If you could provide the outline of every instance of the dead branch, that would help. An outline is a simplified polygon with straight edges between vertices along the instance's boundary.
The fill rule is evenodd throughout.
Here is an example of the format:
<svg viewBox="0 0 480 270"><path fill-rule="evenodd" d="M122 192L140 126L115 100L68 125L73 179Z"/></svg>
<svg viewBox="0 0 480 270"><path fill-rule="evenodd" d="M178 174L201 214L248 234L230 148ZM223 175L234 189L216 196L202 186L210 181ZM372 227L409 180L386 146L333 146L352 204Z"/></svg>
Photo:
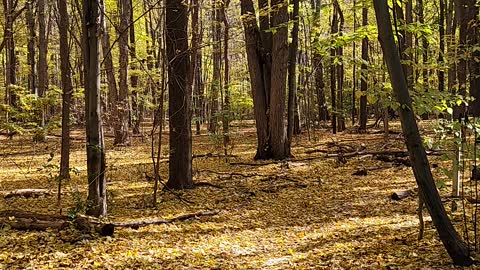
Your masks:
<svg viewBox="0 0 480 270"><path fill-rule="evenodd" d="M162 219L146 221L123 222L116 222L112 224L116 227L130 228L137 229L139 228L151 225L166 224L173 223L179 221L183 221L188 220L194 218L205 216L213 216L218 214L222 211L218 210L211 210L213 211L200 212L187 214L183 215L170 219Z"/></svg>
<svg viewBox="0 0 480 270"><path fill-rule="evenodd" d="M414 191L412 190L406 190L402 191L398 191L393 193L392 192L391 199L398 201L408 197L414 194Z"/></svg>
<svg viewBox="0 0 480 270"><path fill-rule="evenodd" d="M222 158L239 157L236 155L230 155L218 154L209 153L205 154L196 154L191 157L194 158L210 158L214 157L218 158Z"/></svg>

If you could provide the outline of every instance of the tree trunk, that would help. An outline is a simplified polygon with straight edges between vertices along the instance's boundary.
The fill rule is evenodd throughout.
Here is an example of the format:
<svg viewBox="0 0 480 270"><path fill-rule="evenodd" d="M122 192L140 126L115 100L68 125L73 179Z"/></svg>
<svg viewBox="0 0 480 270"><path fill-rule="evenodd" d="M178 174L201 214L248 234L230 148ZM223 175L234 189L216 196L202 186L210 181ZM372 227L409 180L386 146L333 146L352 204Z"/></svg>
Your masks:
<svg viewBox="0 0 480 270"><path fill-rule="evenodd" d="M227 16L227 11L225 10L229 7L230 0L226 0L222 5L222 16L224 27L224 48L223 52L224 64L224 95L222 119L223 131L223 135L224 153L227 157L227 149L230 142L229 128L230 122L230 90L229 86L230 82L230 72L229 53L229 49L228 42L229 44L230 27Z"/></svg>
<svg viewBox="0 0 480 270"><path fill-rule="evenodd" d="M456 30L456 24L457 26L454 10L455 1L447 1L450 2L446 6L447 9L446 14L446 23L447 45L447 49L448 71L447 77L448 81L447 86L449 93L454 93L454 86L456 82L456 63L455 59L456 55L456 48L455 44L456 40L455 36Z"/></svg>
<svg viewBox="0 0 480 270"><path fill-rule="evenodd" d="M264 76L270 73L268 70L264 70L264 66L267 66L263 53L264 49L261 45L261 34L257 24L253 2L250 0L241 1L241 11L243 24L245 32L245 39L247 56L248 68L250 76L251 89L253 94L254 112L257 135L257 149L255 159L266 159L270 158L270 150L268 136L268 125L267 104L267 99Z"/></svg>
<svg viewBox="0 0 480 270"><path fill-rule="evenodd" d="M344 76L343 51L343 46L339 46L337 49L336 56L340 63L336 65L337 87L337 114L338 112L337 119L337 128L339 132L343 131L345 128L345 121L343 103L343 98ZM339 38L341 38L343 30L344 21L344 17L339 3L335 0L334 5L337 10L339 22L338 29L337 33Z"/></svg>
<svg viewBox="0 0 480 270"><path fill-rule="evenodd" d="M46 21L47 13L45 7L47 6L45 0L37 0L38 7L37 8L38 20L39 30L38 47L39 51L38 56L38 93L39 97L44 97L48 89L48 71L47 52L48 48L46 32ZM46 108L42 108L41 117L41 125L44 126L46 118Z"/></svg>
<svg viewBox="0 0 480 270"><path fill-rule="evenodd" d="M192 3L193 12L192 13L191 23L192 35L191 43L190 66L189 73L187 79L187 86L192 94L193 92L193 103L196 120L196 133L199 134L200 132L199 114L198 105L199 105L198 98L198 87L196 79L198 70L197 66L199 61L197 61L199 49L200 30L199 21L199 11L200 9L199 4L199 0L193 0Z"/></svg>
<svg viewBox="0 0 480 270"><path fill-rule="evenodd" d="M407 85L409 89L413 90L413 78L414 80L413 71L413 64L410 62L413 61L413 33L407 29L405 31L405 48L403 58L407 62L404 66L406 73L405 73L407 80ZM405 25L407 26L413 23L412 0L407 0L405 7Z"/></svg>
<svg viewBox="0 0 480 270"><path fill-rule="evenodd" d="M285 140L286 140L284 115L285 109L286 83L288 60L288 29L287 25L288 19L288 6L283 3L283 0L272 0L272 27L276 28L276 32L273 34L272 45L272 57L271 82L269 114L270 140L272 148L272 157L275 159L283 159L287 157L289 153Z"/></svg>
<svg viewBox="0 0 480 270"><path fill-rule="evenodd" d="M115 72L113 64L113 58L111 52L110 35L107 26L104 14L105 10L104 0L100 1L102 16L101 14L102 22L102 33L101 40L104 66L106 74L108 87L108 99L109 107L112 108L111 114L115 114L116 108L115 110L116 103L118 99L118 94L117 85L115 77Z"/></svg>
<svg viewBox="0 0 480 270"><path fill-rule="evenodd" d="M314 31L313 48L313 64L315 72L315 84L317 100L318 112L318 119L319 123L322 121L326 122L328 119L328 112L326 100L325 95L324 70L322 61L322 57L318 48L321 46L320 41L320 31ZM315 29L319 29L320 26L321 4L320 0L316 0L315 6L314 17L314 25Z"/></svg>
<svg viewBox="0 0 480 270"><path fill-rule="evenodd" d="M435 185L421 137L416 123L415 116L412 109L412 101L409 94L406 79L400 61L400 59L394 39L390 16L388 9L387 1L374 1L374 5L377 21L378 33L384 56L388 69L393 89L397 100L400 104L399 109L401 124L413 170L416 180L430 214L433 222L446 249L455 264L460 265L471 265L473 262L469 255L469 251L467 247L455 230L447 215Z"/></svg>
<svg viewBox="0 0 480 270"><path fill-rule="evenodd" d="M336 82L337 84L336 71L336 65L334 60L336 57L336 50L335 46L334 35L338 33L338 10L335 5L334 8L331 25L331 35L332 39L331 43L330 55L331 59L330 64L330 84L331 94L332 116L331 122L332 124L332 131L335 135L337 131L337 117L338 113L337 102L336 103L337 97L337 89Z"/></svg>
<svg viewBox="0 0 480 270"><path fill-rule="evenodd" d="M367 75L368 70L367 66L368 58L368 38L366 35L362 40L361 56L363 60L361 66L361 81L360 90L361 90L359 119L360 121L360 131L365 132L367 127L367 87L367 79L368 73ZM364 2L362 10L362 26L365 27L368 25L368 9Z"/></svg>
<svg viewBox="0 0 480 270"><path fill-rule="evenodd" d="M169 131L170 145L169 168L169 179L166 185L167 188L178 189L193 188L192 173L192 144L190 111L191 103L191 95L186 84L186 77L189 71L188 38L187 26L188 22L187 7L182 0L166 0L166 42L168 65L168 84L169 106Z"/></svg>
<svg viewBox="0 0 480 270"><path fill-rule="evenodd" d="M16 84L16 68L15 43L13 36L14 16L15 8L18 2L14 2L13 0L3 0L3 8L5 19L5 28L4 35L6 55L5 66L5 71L6 103L16 108L17 104L18 97L15 92L11 86ZM7 116L7 122L8 120L8 114Z"/></svg>
<svg viewBox="0 0 480 270"><path fill-rule="evenodd" d="M128 29L131 9L130 6L130 0L120 0L118 8L120 16L119 39L118 38L119 52L119 94L116 106L115 135L114 145L121 145L125 146L130 144L130 138L128 128L129 103L128 102L128 65L129 61L128 52Z"/></svg>
<svg viewBox="0 0 480 270"><path fill-rule="evenodd" d="M69 179L69 165L70 143L70 114L71 100L73 89L71 78L70 61L70 50L68 42L68 33L69 25L68 12L66 0L57 0L59 17L58 24L60 39L60 50L61 72L62 87L63 91L62 102L62 133L61 150L60 173L60 179ZM59 195L61 187L59 184Z"/></svg>
<svg viewBox="0 0 480 270"><path fill-rule="evenodd" d="M439 0L439 41L439 51L438 55L437 62L440 67L437 72L438 78L438 91L443 92L445 88L445 78L443 66L444 65L445 43L445 0Z"/></svg>
<svg viewBox="0 0 480 270"><path fill-rule="evenodd" d="M469 21L467 8L465 5L465 0L456 0L455 3L456 12L456 16L458 20L459 28L459 35L458 54L457 58L458 60L457 71L458 89L457 94L464 96L466 95L467 71L467 31ZM458 119L462 115L464 115L465 111L465 104L463 103L460 105L454 107L454 119Z"/></svg>
<svg viewBox="0 0 480 270"><path fill-rule="evenodd" d="M136 41L135 34L134 13L133 4L132 0L128 0L129 13L128 23L129 39L130 44L129 47L131 61L130 68L132 71L130 77L130 83L131 87L130 91L132 98L132 108L131 112L133 115L132 119L133 133L136 134L140 134L140 126L143 120L143 114L144 106L143 101L144 90L138 89L138 82L139 78L135 70L138 70L137 63L138 61L136 55Z"/></svg>
<svg viewBox="0 0 480 270"><path fill-rule="evenodd" d="M221 87L221 62L222 58L221 41L221 29L220 6L221 4L219 0L213 0L212 19L212 26L213 50L212 54L213 58L213 74L211 90L210 105L210 109L209 132L214 134L217 132L218 116L218 109L219 105L218 100Z"/></svg>
<svg viewBox="0 0 480 270"><path fill-rule="evenodd" d="M480 56L480 52L478 48L478 43L480 40L478 36L480 33L479 29L479 25L480 21L478 17L479 9L476 0L466 0L468 16L467 41L470 53L470 57L468 60L469 82L469 95L475 99L469 103L469 114L476 117L480 116L480 67L479 62Z"/></svg>
<svg viewBox="0 0 480 270"><path fill-rule="evenodd" d="M35 25L34 10L34 5L33 0L28 0L27 2L26 21L29 33L28 38L28 42L27 46L28 50L27 55L27 61L29 66L28 85L29 92L35 95L38 95L37 88L36 77L37 73L36 68L35 43L36 37Z"/></svg>
<svg viewBox="0 0 480 270"><path fill-rule="evenodd" d="M291 33L292 42L289 47L288 79L288 101L287 120L288 118L287 127L287 141L286 139L287 147L286 145L287 150L290 150L293 136L294 132L294 117L296 104L295 103L297 86L296 83L296 69L298 49L299 17L299 0L293 0L293 10L291 16L291 20L293 20L293 27ZM290 155L290 153L287 154Z"/></svg>
<svg viewBox="0 0 480 270"><path fill-rule="evenodd" d="M104 141L101 117L100 86L100 70L99 47L100 47L99 36L101 31L99 5L98 0L83 0L83 44L84 70L85 100L87 148L88 199L88 202L91 207L87 210L87 214L98 217L107 215L106 179L105 176L105 170L106 166L105 162Z"/></svg>

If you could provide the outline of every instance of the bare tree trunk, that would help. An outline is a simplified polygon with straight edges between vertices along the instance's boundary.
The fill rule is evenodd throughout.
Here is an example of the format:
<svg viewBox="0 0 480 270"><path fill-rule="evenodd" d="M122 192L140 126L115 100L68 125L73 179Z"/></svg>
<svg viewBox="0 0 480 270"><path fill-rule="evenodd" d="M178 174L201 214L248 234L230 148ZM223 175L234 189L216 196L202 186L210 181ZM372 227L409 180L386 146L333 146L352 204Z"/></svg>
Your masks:
<svg viewBox="0 0 480 270"><path fill-rule="evenodd" d="M191 95L186 84L186 77L189 71L188 38L187 26L188 22L187 7L182 0L166 0L166 42L168 65L169 125L170 150L169 165L169 179L166 185L169 188L176 189L193 188L192 173L192 151L191 118L190 112L191 106Z"/></svg>
<svg viewBox="0 0 480 270"><path fill-rule="evenodd" d="M38 59L38 94L40 97L44 97L48 88L48 72L47 53L48 47L46 33L46 21L47 13L45 7L47 6L45 0L37 0L37 9L39 29L38 48L39 48ZM41 114L41 123L42 127L45 123L46 113L47 108L43 108Z"/></svg>
<svg viewBox="0 0 480 270"><path fill-rule="evenodd" d="M343 53L343 46L338 46L336 54L337 59L339 59L341 63L336 65L337 87L337 128L339 132L343 131L345 128L345 121L343 103L343 98L344 76ZM341 38L343 30L344 21L344 17L340 5L337 0L335 0L334 5L337 10L339 22L338 27L338 32L339 38Z"/></svg>
<svg viewBox="0 0 480 270"><path fill-rule="evenodd" d="M361 70L361 83L360 88L361 92L360 103L360 118L359 116L360 122L360 131L366 131L367 123L367 98L366 94L367 88L367 79L368 73L367 75L368 70L367 66L368 58L368 38L366 35L362 40L362 44L361 55L362 59ZM368 9L364 2L362 10L362 26L368 26Z"/></svg>
<svg viewBox="0 0 480 270"><path fill-rule="evenodd" d="M62 130L61 151L60 170L58 188L58 204L61 212L61 197L62 181L70 178L69 156L70 154L70 116L71 100L73 89L71 78L70 61L70 50L68 42L68 38L69 20L66 0L57 0L59 18L58 23L60 43L61 76L63 93L62 100Z"/></svg>
<svg viewBox="0 0 480 270"><path fill-rule="evenodd" d="M17 104L18 96L17 96L11 86L16 84L16 65L15 46L15 42L13 37L14 17L15 9L18 4L18 1L10 0L3 0L3 8L5 19L5 28L4 35L6 55L5 66L5 71L6 103L16 108ZM7 116L7 122L8 120L8 114Z"/></svg>
<svg viewBox="0 0 480 270"><path fill-rule="evenodd" d="M376 15L379 39L382 47L383 53L388 69L394 93L396 98L400 105L399 110L403 133L405 137L405 140L415 177L423 198L431 216L432 220L447 251L455 264L467 266L472 264L473 262L469 255L469 251L467 246L456 232L447 215L437 190L431 173L429 164L412 108L412 101L408 91L406 79L401 65L400 58L394 39L390 16L388 8L387 1L374 1L374 6Z"/></svg>
<svg viewBox="0 0 480 270"><path fill-rule="evenodd" d="M445 88L445 78L443 66L444 65L445 43L445 0L439 0L439 23L438 21L439 27L439 51L438 55L437 62L441 67L439 68L437 72L439 84L438 82L438 91L443 92Z"/></svg>
<svg viewBox="0 0 480 270"><path fill-rule="evenodd" d="M101 43L102 47L103 59L107 79L108 89L108 103L112 109L111 113L115 114L116 109L114 107L118 99L118 94L117 85L115 77L115 72L113 64L113 58L111 52L110 34L107 26L104 14L105 10L104 1L102 0L99 3L101 7L102 29Z"/></svg>
<svg viewBox="0 0 480 270"><path fill-rule="evenodd" d="M276 32L273 36L272 43L272 54L271 85L269 105L269 109L270 143L272 147L272 157L275 159L283 159L287 157L289 152L285 143L286 137L285 130L286 128L284 119L285 109L286 84L288 60L288 29L287 25L288 19L288 7L283 2L283 0L272 0L272 27L276 28Z"/></svg>
<svg viewBox="0 0 480 270"><path fill-rule="evenodd" d="M211 90L210 105L210 109L209 132L216 134L217 131L218 117L218 109L219 105L218 100L221 87L221 59L222 55L221 48L221 29L220 6L221 4L219 0L213 0L212 19L212 23L213 53L213 74Z"/></svg>
<svg viewBox="0 0 480 270"><path fill-rule="evenodd" d="M27 3L26 19L29 33L28 38L28 42L27 46L28 50L27 55L27 60L29 67L28 84L28 88L32 94L38 95L37 88L36 77L37 73L36 68L35 43L36 37L35 25L34 10L34 5L33 0L28 0Z"/></svg>
<svg viewBox="0 0 480 270"><path fill-rule="evenodd" d="M87 210L87 214L98 217L107 215L106 179L105 176L105 170L106 166L105 162L104 141L101 117L100 86L100 61L99 52L100 42L99 37L101 32L100 17L99 12L100 8L97 0L83 0L83 48L85 80L85 92L87 151L88 196L88 202L91 207Z"/></svg>
<svg viewBox="0 0 480 270"><path fill-rule="evenodd" d="M130 4L130 0L120 0L119 3L120 24L119 31L119 74L119 92L118 101L116 105L115 136L114 145L130 145L130 138L128 128L129 103L128 102L128 65L129 61L128 52L128 29L131 9Z"/></svg>
<svg viewBox="0 0 480 270"><path fill-rule="evenodd" d="M414 76L413 71L413 66L410 61L413 61L413 51L412 53L413 45L413 36L412 32L407 29L403 32L405 32L405 49L402 56L406 62L410 62L409 64L405 64L404 67L406 72L405 74L407 78L407 84L410 90L412 89ZM413 18L412 9L413 7L412 0L407 0L405 7L405 25L409 25L413 23Z"/></svg>
<svg viewBox="0 0 480 270"><path fill-rule="evenodd" d="M292 41L289 47L289 55L288 78L288 103L287 120L288 118L287 127L287 141L286 139L287 147L286 146L288 152L291 148L291 144L294 132L294 123L295 119L294 117L296 105L295 98L296 100L296 92L297 88L296 81L296 69L298 49L299 19L299 0L293 0L293 10L291 15L291 19L294 22L291 34ZM288 155L292 155L289 152Z"/></svg>
<svg viewBox="0 0 480 270"><path fill-rule="evenodd" d="M455 45L456 41L455 35L457 26L454 10L455 1L447 1L450 2L446 6L447 10L446 15L446 23L447 45L447 53L448 65L449 63L447 78L448 76L448 85L447 83L448 92L453 93L454 91L454 86L456 82L456 63L455 59L456 53L456 49L457 49Z"/></svg>
<svg viewBox="0 0 480 270"><path fill-rule="evenodd" d="M190 66L190 71L187 78L187 86L189 90L193 95L193 103L196 120L195 119L197 129L196 131L198 135L200 131L199 117L198 110L198 104L199 106L197 91L193 91L198 89L196 78L198 70L197 68L198 62L197 60L199 48L200 29L199 22L199 11L200 9L199 4L199 0L192 0L192 7L193 9L191 21L192 37L191 41Z"/></svg>
<svg viewBox="0 0 480 270"><path fill-rule="evenodd" d="M257 134L257 149L255 159L266 159L270 158L270 149L268 135L268 126L267 101L266 82L270 80L263 77L270 73L269 70L264 70L264 67L268 67L265 60L264 55L265 50L261 44L261 34L255 16L254 17L255 12L253 4L251 0L246 0L241 2L241 12L243 16L242 19L245 32L245 38L248 64L250 77L250 81L253 95L254 108L254 112Z"/></svg>
<svg viewBox="0 0 480 270"><path fill-rule="evenodd" d="M337 102L337 89L336 82L337 84L336 71L336 65L334 60L336 56L336 49L334 45L334 41L332 39L332 46L330 50L330 55L331 59L330 64L330 82L331 94L332 116L331 122L332 124L332 131L335 135L337 131L337 117L338 113ZM331 33L332 37L338 33L338 10L334 5L334 8L331 25Z"/></svg>
<svg viewBox="0 0 480 270"><path fill-rule="evenodd" d="M227 158L228 143L230 143L229 127L230 123L230 90L229 86L230 82L230 72L229 53L229 49L228 42L229 44L230 27L227 16L227 9L231 0L225 0L221 7L222 16L224 27L224 48L223 52L224 64L224 95L222 119L223 131L223 135L224 153Z"/></svg>
<svg viewBox="0 0 480 270"><path fill-rule="evenodd" d="M130 91L132 99L132 108L131 112L133 115L132 119L133 133L136 134L140 134L140 126L143 121L144 106L143 101L144 90L138 89L138 82L139 78L136 72L134 71L138 69L137 63L136 50L136 42L135 31L133 3L132 0L129 0L129 9L130 7L128 23L129 37L129 48L131 61L130 68L132 71L130 77L130 83L131 87Z"/></svg>
<svg viewBox="0 0 480 270"><path fill-rule="evenodd" d="M324 70L322 61L322 57L318 49L315 49L322 45L320 45L320 32L315 30L313 41L313 64L315 72L315 84L317 100L318 112L318 120L319 122L328 120L328 112L326 100L325 95ZM314 26L316 29L320 27L321 4L321 0L316 0L315 6L314 17Z"/></svg>
<svg viewBox="0 0 480 270"><path fill-rule="evenodd" d="M457 94L464 96L466 95L467 71L467 31L469 21L467 8L465 5L465 0L456 0L455 3L456 12L459 23L459 30L458 59L457 72L458 86L458 90ZM458 119L459 116L464 114L465 110L465 105L462 103L461 105L454 108L454 119Z"/></svg>
<svg viewBox="0 0 480 270"><path fill-rule="evenodd" d="M470 57L468 60L469 82L469 95L475 99L469 103L469 111L470 115L476 117L480 116L480 66L478 62L480 58L480 51L474 47L478 47L478 43L480 40L478 36L480 33L479 29L479 25L480 21L478 17L479 9L476 0L466 0L467 10L468 14L467 41L470 53Z"/></svg>

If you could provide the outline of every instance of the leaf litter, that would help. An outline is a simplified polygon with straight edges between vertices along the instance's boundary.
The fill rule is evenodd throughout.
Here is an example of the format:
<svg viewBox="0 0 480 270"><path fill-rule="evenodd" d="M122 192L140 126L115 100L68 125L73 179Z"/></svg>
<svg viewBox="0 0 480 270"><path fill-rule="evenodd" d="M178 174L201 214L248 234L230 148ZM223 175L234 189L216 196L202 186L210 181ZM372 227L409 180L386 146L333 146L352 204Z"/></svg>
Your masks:
<svg viewBox="0 0 480 270"><path fill-rule="evenodd" d="M426 228L424 239L418 241L417 201L415 196L397 202L390 198L391 193L398 190L414 189L416 185L410 168L403 166L385 167L385 163L370 156L352 156L341 162L334 158L326 158L324 153L305 154L306 150L327 148L328 143L344 144L354 148L362 144L369 150L404 149L402 140L393 135L385 142L382 134L348 134L332 135L326 130L314 132L312 142L304 134L295 140L292 151L295 158L281 162L252 162L256 142L253 130L249 129L232 136L234 157L228 159L207 155L193 160L194 181L211 183L218 187L202 186L191 190L177 191L175 195L166 191L159 192L159 204L152 207L152 184L146 176L152 171L148 139L134 138L133 147L117 148L107 141L109 220L120 222L172 218L184 214L217 209L221 211L218 215L165 224L142 227L137 229L123 228L116 230L113 237L98 237L82 239L74 229L59 231L16 231L5 226L0 229L0 269L265 269L454 269L425 210ZM59 164L59 138L49 138L48 142L35 144L35 151L25 154L28 145L32 145L27 138L18 137L11 140L3 140L1 148L0 192L24 188L41 188L55 190L56 185L46 164L52 153L54 158L48 164ZM64 185L62 205L64 215L79 205L86 196L86 175L84 147L80 142L73 141L71 165L79 171ZM0 210L26 210L38 213L51 214L59 213L55 196L41 196L37 198L0 198ZM206 136L194 136L194 154L221 154L222 150ZM367 175L351 176L359 168L380 167L384 168L369 170ZM167 178L168 170L167 163L163 162L160 169L163 180ZM461 219L453 219L459 231L462 225ZM178 196L192 202L192 204L179 200ZM436 178L446 177L435 171ZM168 158L168 151L163 151L164 158Z"/></svg>

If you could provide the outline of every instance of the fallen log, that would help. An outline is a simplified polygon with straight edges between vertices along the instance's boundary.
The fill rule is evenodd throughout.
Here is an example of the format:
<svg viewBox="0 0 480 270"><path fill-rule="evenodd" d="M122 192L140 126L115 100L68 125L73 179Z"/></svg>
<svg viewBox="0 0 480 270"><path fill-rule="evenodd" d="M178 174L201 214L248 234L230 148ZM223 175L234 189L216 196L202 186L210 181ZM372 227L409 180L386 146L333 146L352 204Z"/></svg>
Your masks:
<svg viewBox="0 0 480 270"><path fill-rule="evenodd" d="M397 191L392 193L391 198L392 199L398 201L408 197L414 194L414 191L412 190L406 190L402 191Z"/></svg>
<svg viewBox="0 0 480 270"><path fill-rule="evenodd" d="M143 221L106 223L92 217L80 215L72 219L66 216L40 214L36 213L22 211L8 210L0 212L0 228L7 226L13 229L22 230L37 230L41 231L49 229L60 230L64 229L72 225L80 231L87 234L96 233L102 236L112 236L115 230L115 227L136 229L150 225L167 224L199 217L204 216L213 216L219 214L220 210L215 210L203 212L198 212L179 216L169 219L162 219Z"/></svg>
<svg viewBox="0 0 480 270"><path fill-rule="evenodd" d="M90 233L95 232L103 236L109 236L113 235L114 229L112 223L104 223L96 221L84 216L78 216L74 219L70 219L66 216L40 214L31 212L8 210L0 212L0 226L8 226L11 228L19 230L37 230L41 231L49 229L62 230L72 225L80 231L84 233Z"/></svg>
<svg viewBox="0 0 480 270"><path fill-rule="evenodd" d="M47 196L52 195L51 191L47 189L18 189L16 190L4 192L2 193L4 198L6 199L16 197L20 197L31 198L31 197L35 198L44 195L42 196Z"/></svg>

